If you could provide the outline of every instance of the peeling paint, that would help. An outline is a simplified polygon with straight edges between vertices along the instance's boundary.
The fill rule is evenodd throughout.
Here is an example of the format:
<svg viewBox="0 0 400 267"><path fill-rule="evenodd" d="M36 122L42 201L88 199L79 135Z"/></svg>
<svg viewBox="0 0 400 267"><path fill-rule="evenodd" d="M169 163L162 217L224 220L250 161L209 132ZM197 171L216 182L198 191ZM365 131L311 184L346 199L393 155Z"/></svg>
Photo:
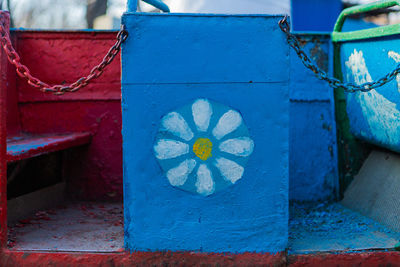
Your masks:
<svg viewBox="0 0 400 267"><path fill-rule="evenodd" d="M356 135L360 135L357 131L363 130L364 137L377 144L388 144L391 146L400 146L400 128L396 126L400 119L400 112L397 108L395 103L392 102L385 97L377 90L372 90L366 93L360 92L347 94L348 111L351 126ZM363 51L357 51L355 48L345 63L347 70L347 81L353 81L357 84L362 84L366 82L372 82L373 80L369 72L364 58ZM362 116L368 125L368 128L364 128L360 122L358 116ZM356 109L361 109L361 114L360 112Z"/></svg>
<svg viewBox="0 0 400 267"><path fill-rule="evenodd" d="M393 51L389 51L388 54L389 58L393 59L396 63L400 63L400 54ZM400 93L400 74L397 74L396 76L397 86Z"/></svg>
<svg viewBox="0 0 400 267"><path fill-rule="evenodd" d="M291 200L308 201L317 201L334 199L338 191L336 128L333 90L326 84L315 77L313 73L306 69L297 56L291 49L290 54L291 61L290 88L290 156L290 192L289 196ZM331 49L329 36L321 34L297 34L303 41L303 49L308 52L312 59L320 68L329 73L333 63L330 57Z"/></svg>

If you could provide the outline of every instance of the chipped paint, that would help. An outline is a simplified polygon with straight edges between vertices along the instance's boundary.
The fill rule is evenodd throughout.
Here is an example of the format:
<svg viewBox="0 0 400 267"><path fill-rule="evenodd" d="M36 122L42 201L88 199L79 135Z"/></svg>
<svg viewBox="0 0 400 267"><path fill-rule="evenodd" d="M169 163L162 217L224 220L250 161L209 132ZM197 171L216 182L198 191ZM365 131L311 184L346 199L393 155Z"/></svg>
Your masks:
<svg viewBox="0 0 400 267"><path fill-rule="evenodd" d="M11 138L7 140L7 162L13 162L32 157L41 155L70 148L76 146L78 146L89 143L91 138L91 133L76 133L74 134L53 135L41 136L31 136L27 135L23 136L16 136Z"/></svg>
<svg viewBox="0 0 400 267"><path fill-rule="evenodd" d="M290 160L290 176L290 192L289 196L291 200L306 201L317 201L334 199L339 191L337 157L335 110L334 103L333 90L325 83L317 79L312 72L305 68L295 52L291 49L290 54L291 65L290 70ZM302 47L317 65L326 72L332 74L332 50L329 35L308 33L295 35L303 41Z"/></svg>
<svg viewBox="0 0 400 267"><path fill-rule="evenodd" d="M350 125L351 129L357 136L361 136L376 144L386 144L390 147L400 147L400 128L396 126L400 118L400 112L397 108L396 103L392 102L381 93L381 90L372 90L366 93L360 92L347 94L347 111L349 115ZM364 58L363 51L354 49L345 63L346 69L347 81L353 81L357 84L373 81ZM367 124L367 128L362 124L363 120Z"/></svg>
<svg viewBox="0 0 400 267"><path fill-rule="evenodd" d="M400 63L400 54L396 52L392 51L389 51L388 53L388 57L392 59L398 64ZM400 91L400 74L397 74L396 77L397 85L399 93Z"/></svg>

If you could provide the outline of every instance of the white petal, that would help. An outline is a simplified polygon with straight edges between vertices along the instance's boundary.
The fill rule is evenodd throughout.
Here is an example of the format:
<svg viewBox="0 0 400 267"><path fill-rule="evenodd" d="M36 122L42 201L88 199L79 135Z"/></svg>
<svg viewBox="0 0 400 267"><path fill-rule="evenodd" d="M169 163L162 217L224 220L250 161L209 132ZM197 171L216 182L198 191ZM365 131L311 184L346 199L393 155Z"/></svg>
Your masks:
<svg viewBox="0 0 400 267"><path fill-rule="evenodd" d="M185 120L179 113L175 112L171 112L169 113L163 117L162 121L162 125L164 129L170 132L176 136L188 141L192 139L194 135L192 131Z"/></svg>
<svg viewBox="0 0 400 267"><path fill-rule="evenodd" d="M154 150L158 159L168 159L175 158L182 155L189 153L189 145L186 144L175 140L165 139L160 139L154 147Z"/></svg>
<svg viewBox="0 0 400 267"><path fill-rule="evenodd" d="M178 166L171 169L166 174L169 181L171 185L175 186L179 186L183 185L186 181L188 177L188 176L193 170L196 165L196 161L192 159L187 159L178 165Z"/></svg>
<svg viewBox="0 0 400 267"><path fill-rule="evenodd" d="M220 151L221 151L232 154L236 156L246 157L250 155L253 152L254 144L253 140L247 137L241 137L237 138L229 139L221 143L219 146Z"/></svg>
<svg viewBox="0 0 400 267"><path fill-rule="evenodd" d="M214 164L220 171L224 179L233 183L234 183L242 177L244 170L244 168L235 162L227 159L225 158L217 158Z"/></svg>
<svg viewBox="0 0 400 267"><path fill-rule="evenodd" d="M242 120L241 116L238 112L233 110L229 110L229 111L222 115L212 133L217 140L219 140L225 136L225 135L230 133L238 128L242 122Z"/></svg>
<svg viewBox="0 0 400 267"><path fill-rule="evenodd" d="M211 116L213 112L212 109L211 105L208 100L202 99L198 99L193 103L192 108L192 112L193 118L198 130L203 132L207 131L207 130L209 126Z"/></svg>
<svg viewBox="0 0 400 267"><path fill-rule="evenodd" d="M197 174L197 180L195 185L198 193L206 196L212 194L215 190L211 172L205 164L201 164L198 169Z"/></svg>

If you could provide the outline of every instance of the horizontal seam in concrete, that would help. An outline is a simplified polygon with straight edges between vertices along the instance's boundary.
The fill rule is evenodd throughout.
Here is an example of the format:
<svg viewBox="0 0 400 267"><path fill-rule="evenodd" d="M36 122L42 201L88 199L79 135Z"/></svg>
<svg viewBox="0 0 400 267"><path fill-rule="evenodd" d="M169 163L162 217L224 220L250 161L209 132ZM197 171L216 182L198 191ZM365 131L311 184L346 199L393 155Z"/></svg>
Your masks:
<svg viewBox="0 0 400 267"><path fill-rule="evenodd" d="M290 101L295 102L332 102L332 99L328 98L324 99L326 98L310 99L306 99L294 98L290 98Z"/></svg>

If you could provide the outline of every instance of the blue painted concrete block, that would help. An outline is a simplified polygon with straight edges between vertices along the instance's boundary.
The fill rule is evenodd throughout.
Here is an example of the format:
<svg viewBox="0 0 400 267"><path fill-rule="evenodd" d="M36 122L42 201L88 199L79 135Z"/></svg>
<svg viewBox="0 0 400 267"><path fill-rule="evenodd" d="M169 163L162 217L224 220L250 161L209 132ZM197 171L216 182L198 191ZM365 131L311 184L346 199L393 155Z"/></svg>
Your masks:
<svg viewBox="0 0 400 267"><path fill-rule="evenodd" d="M288 82L289 72L289 53L284 36L277 26L281 16L241 16L169 14L132 14L124 14L123 21L130 34L122 49L122 95L124 174L125 244L129 250L186 250L212 252L276 252L285 250L288 236L288 180L289 106Z"/></svg>
<svg viewBox="0 0 400 267"><path fill-rule="evenodd" d="M290 54L290 151L289 159L290 185L289 200L308 201L333 200L337 196L338 188L337 144L333 89L323 81L317 79L313 73L305 68L295 52L291 49ZM332 75L332 48L329 34L296 34L301 40L305 51L320 68Z"/></svg>
<svg viewBox="0 0 400 267"><path fill-rule="evenodd" d="M400 129L399 125L400 117L400 112L399 108L400 102L399 94L400 90L400 79L398 77L384 86L366 93L350 93L346 95L347 112L350 123L351 132L357 137L373 144L384 147L400 153ZM394 69L400 62L400 53L398 35L386 37L341 43L340 56L341 64L344 80L358 84L375 81Z"/></svg>

